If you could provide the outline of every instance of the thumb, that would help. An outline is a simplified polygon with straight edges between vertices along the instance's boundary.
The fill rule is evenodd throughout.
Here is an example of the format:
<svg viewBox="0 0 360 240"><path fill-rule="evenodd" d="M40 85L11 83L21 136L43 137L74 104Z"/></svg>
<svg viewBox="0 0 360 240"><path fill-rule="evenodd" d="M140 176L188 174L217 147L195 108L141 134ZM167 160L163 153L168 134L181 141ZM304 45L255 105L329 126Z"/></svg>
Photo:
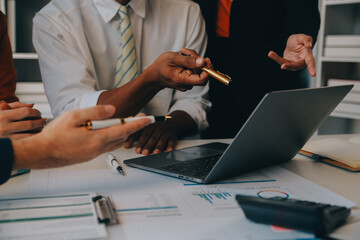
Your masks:
<svg viewBox="0 0 360 240"><path fill-rule="evenodd" d="M205 59L200 57L190 56L186 56L175 53L173 53L174 55L173 59L172 57L173 64L174 64L181 67L191 69L198 69L204 66L205 64Z"/></svg>

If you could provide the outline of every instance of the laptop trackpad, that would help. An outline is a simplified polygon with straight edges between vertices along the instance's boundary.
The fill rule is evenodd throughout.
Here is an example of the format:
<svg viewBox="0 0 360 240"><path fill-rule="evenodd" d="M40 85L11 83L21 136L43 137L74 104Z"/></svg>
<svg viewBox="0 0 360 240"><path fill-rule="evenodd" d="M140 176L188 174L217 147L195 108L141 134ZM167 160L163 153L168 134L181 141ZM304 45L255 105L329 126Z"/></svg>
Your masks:
<svg viewBox="0 0 360 240"><path fill-rule="evenodd" d="M175 161L185 161L192 160L209 156L218 155L222 153L222 151L217 150L209 148L199 147L189 147L191 148L187 148L165 153L165 158Z"/></svg>

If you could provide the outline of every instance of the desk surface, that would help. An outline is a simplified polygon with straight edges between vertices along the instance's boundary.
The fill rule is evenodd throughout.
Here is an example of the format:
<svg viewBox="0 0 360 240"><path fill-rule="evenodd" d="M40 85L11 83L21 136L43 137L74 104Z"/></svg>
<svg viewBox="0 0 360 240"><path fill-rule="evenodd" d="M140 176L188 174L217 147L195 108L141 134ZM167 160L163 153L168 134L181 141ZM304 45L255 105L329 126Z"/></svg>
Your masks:
<svg viewBox="0 0 360 240"><path fill-rule="evenodd" d="M321 163L312 161L308 158L298 155L291 161L281 164L282 167L302 177L328 189L354 202L358 205L355 209L359 210L360 202L360 192L358 186L360 182L360 173L353 173L340 169ZM29 178L29 174L10 179L6 184L0 187L0 195L21 194L26 192L27 188L27 182ZM356 223L345 226L337 230L332 236L335 237L339 237L342 239L354 239L358 236L360 236L360 222L356 222ZM89 162L62 168L63 169L98 169L104 168L104 164L106 157L105 155L101 155ZM117 156L121 156L122 160L136 156L134 149L124 149L122 148L113 152ZM179 142L178 148L180 148L202 144L209 142L214 142L211 140L185 140ZM351 136L349 135L340 135L335 137L350 138ZM230 139L221 140L221 142L231 143ZM320 138L318 135L314 138ZM321 136L325 138L330 136Z"/></svg>

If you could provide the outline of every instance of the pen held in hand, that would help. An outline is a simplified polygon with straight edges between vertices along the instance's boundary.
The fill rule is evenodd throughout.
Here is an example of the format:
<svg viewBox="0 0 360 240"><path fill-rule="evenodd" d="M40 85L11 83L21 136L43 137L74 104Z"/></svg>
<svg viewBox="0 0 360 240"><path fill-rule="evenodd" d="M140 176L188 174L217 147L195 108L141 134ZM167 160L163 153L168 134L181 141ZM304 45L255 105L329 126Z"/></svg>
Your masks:
<svg viewBox="0 0 360 240"><path fill-rule="evenodd" d="M207 72L209 75L223 83L223 84L228 85L232 81L231 77L218 71L216 71L212 69L205 67L204 67L199 68L203 71ZM183 53L179 52L178 53L183 56L188 56Z"/></svg>
<svg viewBox="0 0 360 240"><path fill-rule="evenodd" d="M218 71L215 71L215 70L204 67L203 67L200 69L208 73L209 75L223 83L223 84L228 85L232 81L230 77L229 76L222 73Z"/></svg>
<svg viewBox="0 0 360 240"><path fill-rule="evenodd" d="M101 120L87 121L85 127L89 130L94 130L109 127L120 124L123 124L146 118L151 120L151 123L166 121L167 121L173 117L169 116L142 116L140 117L120 118L115 118L111 119Z"/></svg>

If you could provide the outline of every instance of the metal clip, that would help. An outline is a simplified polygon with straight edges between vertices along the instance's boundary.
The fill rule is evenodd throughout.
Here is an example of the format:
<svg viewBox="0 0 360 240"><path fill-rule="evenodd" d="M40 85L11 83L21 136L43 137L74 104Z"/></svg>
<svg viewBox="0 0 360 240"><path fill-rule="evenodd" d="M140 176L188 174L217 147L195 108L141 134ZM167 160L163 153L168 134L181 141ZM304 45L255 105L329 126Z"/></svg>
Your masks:
<svg viewBox="0 0 360 240"><path fill-rule="evenodd" d="M92 199L94 203L99 223L103 223L107 225L111 225L118 224L118 221L116 212L109 197L107 197L99 195L100 196L97 196Z"/></svg>

